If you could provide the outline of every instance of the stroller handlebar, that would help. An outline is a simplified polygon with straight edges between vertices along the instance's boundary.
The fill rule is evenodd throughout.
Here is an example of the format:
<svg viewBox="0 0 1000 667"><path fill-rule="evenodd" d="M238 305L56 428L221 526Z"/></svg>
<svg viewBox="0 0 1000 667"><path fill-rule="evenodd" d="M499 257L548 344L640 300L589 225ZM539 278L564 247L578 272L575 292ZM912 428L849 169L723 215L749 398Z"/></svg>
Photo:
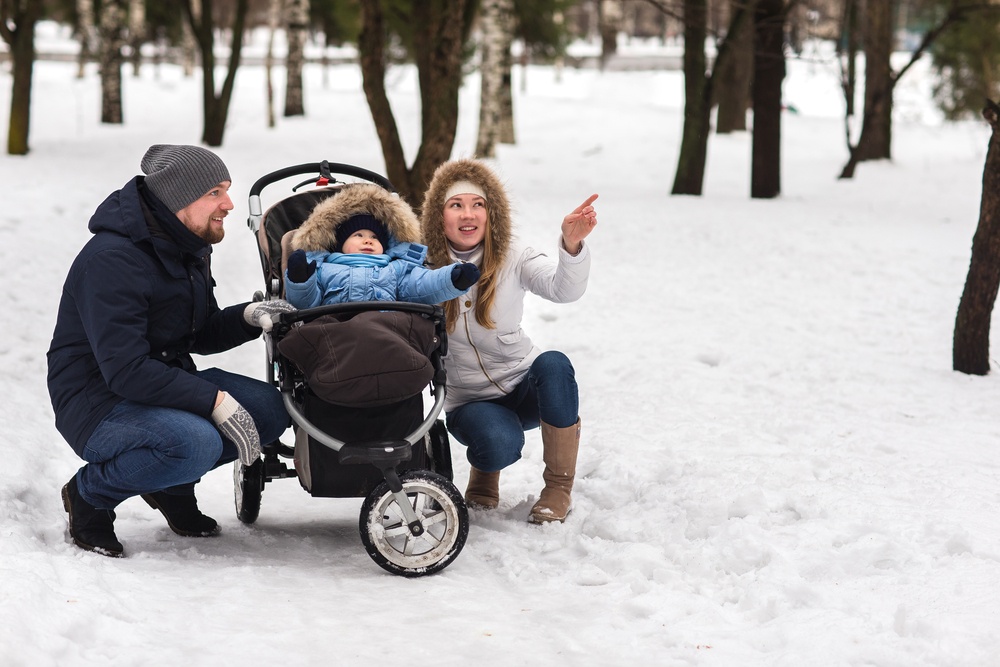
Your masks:
<svg viewBox="0 0 1000 667"><path fill-rule="evenodd" d="M325 184L334 181L333 174L350 176L363 179L381 186L391 192L396 194L396 189L388 179L377 173L364 168L342 163L334 163L324 160L320 162L307 163L286 167L266 174L253 183L249 195L249 215L247 223L251 231L256 234L259 230L263 214L260 194L266 186L293 176L305 174L316 174L316 184ZM310 181L295 186L294 190Z"/></svg>
<svg viewBox="0 0 1000 667"><path fill-rule="evenodd" d="M346 175L364 179L380 185L390 191L395 192L395 188L390 181L383 176L367 169L348 164L323 161L312 163L305 163L280 169L260 177L251 187L250 196L258 196L265 187L276 182L292 176L311 173L316 173L321 178L328 178L333 174Z"/></svg>

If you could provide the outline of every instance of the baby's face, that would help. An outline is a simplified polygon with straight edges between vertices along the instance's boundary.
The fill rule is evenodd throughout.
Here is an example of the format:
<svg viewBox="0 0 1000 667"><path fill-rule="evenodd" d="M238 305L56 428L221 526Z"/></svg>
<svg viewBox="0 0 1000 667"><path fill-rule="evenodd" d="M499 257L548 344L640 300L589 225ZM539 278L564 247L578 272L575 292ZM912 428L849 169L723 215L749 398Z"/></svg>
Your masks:
<svg viewBox="0 0 1000 667"><path fill-rule="evenodd" d="M342 244L341 252L345 254L355 254L359 253L370 254L383 254L383 247L373 230L361 229L349 236Z"/></svg>

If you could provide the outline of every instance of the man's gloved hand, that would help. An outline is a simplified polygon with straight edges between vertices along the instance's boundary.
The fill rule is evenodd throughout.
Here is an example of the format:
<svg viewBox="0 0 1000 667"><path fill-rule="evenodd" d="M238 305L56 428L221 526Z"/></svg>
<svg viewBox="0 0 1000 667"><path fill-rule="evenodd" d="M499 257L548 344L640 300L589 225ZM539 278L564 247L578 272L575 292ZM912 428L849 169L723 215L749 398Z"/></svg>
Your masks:
<svg viewBox="0 0 1000 667"><path fill-rule="evenodd" d="M278 299L250 303L245 309L243 315L244 319L248 324L262 328L265 331L270 331L273 325L272 316L290 312L295 312L297 309L285 300Z"/></svg>
<svg viewBox="0 0 1000 667"><path fill-rule="evenodd" d="M212 412L211 418L223 436L235 444L239 453L239 458L243 465L249 466L260 457L260 438L254 422L251 416L236 399L227 393L223 393L224 399Z"/></svg>
<svg viewBox="0 0 1000 667"><path fill-rule="evenodd" d="M296 250L289 255L287 262L287 274L288 280L297 283L301 283L305 282L312 276L316 269L316 261L307 261L306 253L302 250Z"/></svg>
<svg viewBox="0 0 1000 667"><path fill-rule="evenodd" d="M480 271L476 265L472 263L462 263L454 266L451 273L451 280L456 289L465 290L471 287L480 278Z"/></svg>

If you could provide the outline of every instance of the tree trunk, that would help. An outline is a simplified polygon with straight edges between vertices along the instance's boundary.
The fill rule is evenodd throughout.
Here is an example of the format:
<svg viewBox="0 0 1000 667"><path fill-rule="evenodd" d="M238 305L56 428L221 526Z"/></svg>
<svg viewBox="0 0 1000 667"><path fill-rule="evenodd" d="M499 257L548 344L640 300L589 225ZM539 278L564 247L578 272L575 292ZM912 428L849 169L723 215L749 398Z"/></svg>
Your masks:
<svg viewBox="0 0 1000 667"><path fill-rule="evenodd" d="M466 0L443 0L439 2L420 1L414 3L414 24L419 28L414 36L415 54L419 74L421 98L422 140L411 172L410 193L420 203L436 168L451 157L458 121L458 100L462 77L462 51L466 34Z"/></svg>
<svg viewBox="0 0 1000 667"><path fill-rule="evenodd" d="M268 15L269 36L265 59L266 100L267 124L269 128L274 128L276 124L274 101L274 87L272 77L274 58L274 41L280 19L282 0L270 0Z"/></svg>
<svg viewBox="0 0 1000 667"><path fill-rule="evenodd" d="M122 99L122 76L121 72L123 63L122 50L126 17L126 7L125 0L103 0L99 29L100 72L102 95L102 104L101 123L123 124Z"/></svg>
<svg viewBox="0 0 1000 667"><path fill-rule="evenodd" d="M183 76L188 78L193 76L197 60L198 45L193 32L190 21L182 21L182 29L180 49L181 49L182 68ZM192 0L192 7L196 7L200 16L200 4L199 0Z"/></svg>
<svg viewBox="0 0 1000 667"><path fill-rule="evenodd" d="M380 1L361 2L361 30L357 41L363 80L363 87L382 150L386 168L386 175L400 193L409 190L409 171L407 167L398 129L385 88L385 39L386 29L384 16Z"/></svg>
<svg viewBox="0 0 1000 667"><path fill-rule="evenodd" d="M1000 284L1000 107L989 99L982 114L992 128L984 170L979 222L973 239L971 261L956 318L953 345L953 369L968 374L985 375L990 371L989 352L989 338L992 312Z"/></svg>
<svg viewBox="0 0 1000 667"><path fill-rule="evenodd" d="M890 60L893 44L893 28L892 19L897 0L886 0L878 2L866 2L865 21L866 29L864 50L866 55L864 108L862 129L855 152L857 162L891 158L891 120L894 80Z"/></svg>
<svg viewBox="0 0 1000 667"><path fill-rule="evenodd" d="M508 33L508 40L503 50L504 56L500 93L500 112L498 141L503 144L512 145L516 143L514 120L513 99L512 89L513 83L513 76L512 72L513 58L511 51L512 41L512 34ZM526 84L527 63L522 64L522 93ZM528 51L528 45L522 45L525 55Z"/></svg>
<svg viewBox="0 0 1000 667"><path fill-rule="evenodd" d="M214 43L212 0L201 0L199 12L197 0L184 0L183 5L200 51L203 75L203 105L204 127L201 141L212 148L222 145L227 117L240 58L245 23L249 0L236 0L231 35L231 46L227 74L220 92L216 95L214 74L215 60L213 51Z"/></svg>
<svg viewBox="0 0 1000 667"><path fill-rule="evenodd" d="M704 45L707 29L707 0L684 0L684 48L683 63L685 86L684 119L680 152L672 191L673 195L701 195L706 164L707 142L710 126L710 82L706 76L707 62Z"/></svg>
<svg viewBox="0 0 1000 667"><path fill-rule="evenodd" d="M418 208L435 169L450 158L456 133L458 116L458 94L462 79L461 64L462 48L471 17L464 0L419 0L411 4L411 23L414 28L413 43L414 57L418 71L421 106L421 143L412 167L407 167L394 117L385 90L385 22L380 2L361 2L362 27L359 39L363 85L382 148L388 177L403 198Z"/></svg>
<svg viewBox="0 0 1000 667"><path fill-rule="evenodd" d="M137 77L140 75L142 60L142 47L145 40L145 27L146 17L144 0L129 0L128 17L128 43L131 49L130 60L132 67L133 76Z"/></svg>
<svg viewBox="0 0 1000 667"><path fill-rule="evenodd" d="M601 46L600 66L603 71L609 59L617 53L617 36L621 26L623 15L622 8L619 0L598 0L598 11L599 31L601 39Z"/></svg>
<svg viewBox="0 0 1000 667"><path fill-rule="evenodd" d="M758 0L755 15L754 75L752 88L753 108L753 125L751 179L751 198L773 198L779 196L781 189L781 139L782 85L786 71L783 47L783 32L785 17L784 0Z"/></svg>
<svg viewBox="0 0 1000 667"><path fill-rule="evenodd" d="M858 0L845 0L845 4L839 43L843 45L844 52L841 56L841 85L845 99L845 118L849 120L854 114L857 77L857 55L859 51L859 43Z"/></svg>
<svg viewBox="0 0 1000 667"><path fill-rule="evenodd" d="M77 59L77 78L84 78L86 63L90 60L93 54L95 29L93 0L76 0L76 8L78 20L77 30L80 49Z"/></svg>
<svg viewBox="0 0 1000 667"><path fill-rule="evenodd" d="M0 35L9 46L12 63L12 86L8 132L8 155L26 155L29 150L30 110L33 69L35 58L34 37L36 24L41 14L41 4L35 0L18 0L20 1L0 4Z"/></svg>
<svg viewBox="0 0 1000 667"><path fill-rule="evenodd" d="M747 130L746 117L751 104L751 84L753 72L753 57L754 29L752 21L745 20L740 22L736 29L725 36L733 55L723 63L717 63L713 71L713 78L716 82L713 87L718 107L716 126L717 133L722 134ZM741 7L752 16L754 0L730 0L731 12L738 11Z"/></svg>
<svg viewBox="0 0 1000 667"><path fill-rule="evenodd" d="M479 127L475 154L480 157L490 158L496 155L495 147L499 137L502 108L501 99L503 92L504 66L505 59L509 65L509 49L510 41L508 37L512 27L513 0L484 0L481 6L481 29L482 33L481 54L481 85Z"/></svg>
<svg viewBox="0 0 1000 667"><path fill-rule="evenodd" d="M309 0L286 0L286 17L285 21L287 37L286 74L286 88L284 117L299 116L305 115L302 76L304 57L304 47L307 35L309 12Z"/></svg>

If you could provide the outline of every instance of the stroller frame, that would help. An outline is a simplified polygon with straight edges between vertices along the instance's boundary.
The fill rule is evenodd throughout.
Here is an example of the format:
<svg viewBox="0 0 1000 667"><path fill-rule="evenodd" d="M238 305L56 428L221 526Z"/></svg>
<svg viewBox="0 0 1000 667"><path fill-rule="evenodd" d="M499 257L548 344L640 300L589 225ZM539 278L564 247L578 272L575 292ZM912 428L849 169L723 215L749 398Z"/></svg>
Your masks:
<svg viewBox="0 0 1000 667"><path fill-rule="evenodd" d="M279 389L294 426L318 444L337 453L337 461L342 465L368 464L378 469L383 481L368 492L361 511L359 530L367 552L380 567L401 576L421 576L439 571L451 563L464 546L468 531L468 511L461 495L451 482L450 449L441 415L446 391L445 373L441 359L446 352L447 338L442 307L394 301L340 303L275 315L271 332L264 333L267 352L267 380ZM310 390L300 370L279 352L278 344L293 327L327 315L349 316L373 310L402 312L432 320L439 345L429 357L434 371L431 383L433 403L418 426L402 437L342 440L317 425L304 411L304 395ZM396 194L389 180L373 172L351 165L324 161L287 167L260 177L250 190L248 226L257 238L268 293L258 292L254 300L282 298L282 245L267 226L260 195L264 187L297 175L314 174L293 188L293 192L310 183L320 188L290 207L302 219L285 221L293 231L303 222L310 208L326 197L335 196L343 182L333 176L340 173L377 184ZM250 466L234 463L234 490L237 515L243 523L253 523L258 517L263 486L272 479L298 477L298 473L278 459L295 457L295 448L276 441L262 446L262 457ZM412 459L416 445L428 445L431 470L410 469L401 474L397 467ZM292 196L269 208L269 213Z"/></svg>

